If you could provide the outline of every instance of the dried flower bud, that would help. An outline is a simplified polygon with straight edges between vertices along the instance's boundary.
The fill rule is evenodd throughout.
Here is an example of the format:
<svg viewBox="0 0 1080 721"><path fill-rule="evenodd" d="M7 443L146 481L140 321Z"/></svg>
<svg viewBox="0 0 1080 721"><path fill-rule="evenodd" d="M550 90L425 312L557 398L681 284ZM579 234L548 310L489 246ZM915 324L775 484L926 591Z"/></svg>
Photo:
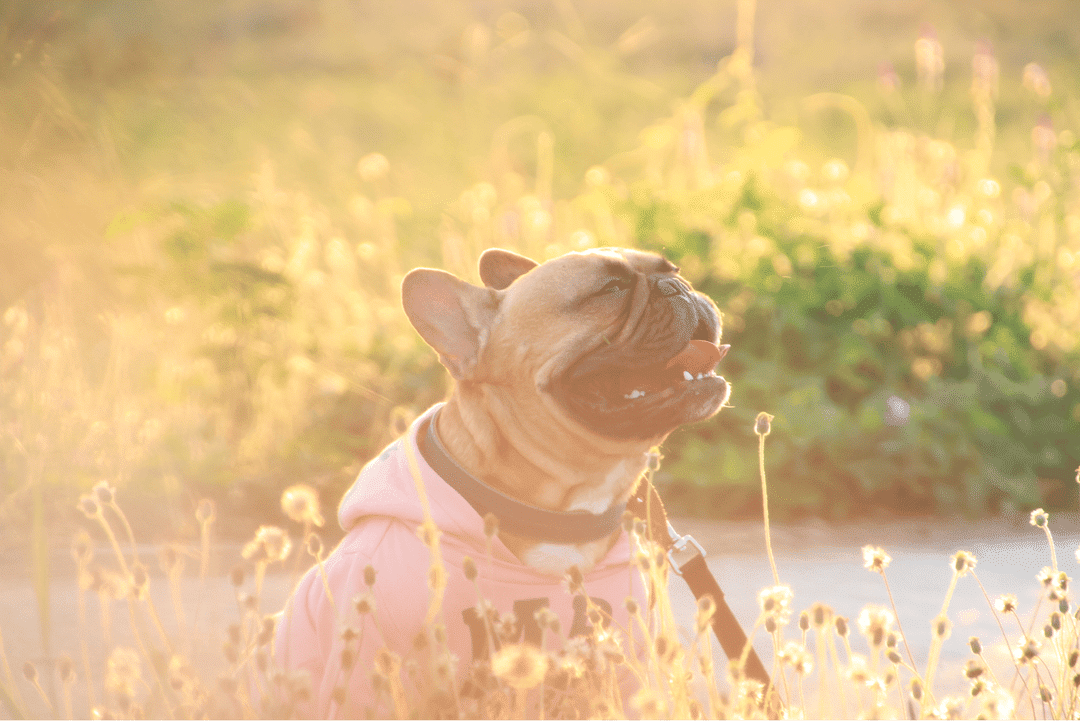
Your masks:
<svg viewBox="0 0 1080 721"><path fill-rule="evenodd" d="M62 683L67 684L75 680L76 676L74 661L66 654L62 654L57 661L57 668L58 674Z"/></svg>
<svg viewBox="0 0 1080 721"><path fill-rule="evenodd" d="M79 510L89 519L94 519L100 516L101 512L100 506L95 498L89 495L84 495L80 497L78 505Z"/></svg>
<svg viewBox="0 0 1080 721"><path fill-rule="evenodd" d="M805 632L809 630L810 626L810 614L806 611L802 611L800 614L798 623L799 629Z"/></svg>
<svg viewBox="0 0 1080 721"><path fill-rule="evenodd" d="M377 573L372 565L366 565L363 571L364 581L368 587L372 587L376 580Z"/></svg>
<svg viewBox="0 0 1080 721"><path fill-rule="evenodd" d="M81 530L73 537L71 548L72 556L78 566L83 567L87 566L91 561L93 557L93 545L90 537L85 530Z"/></svg>
<svg viewBox="0 0 1080 721"><path fill-rule="evenodd" d="M310 533L307 539L306 548L308 554L317 559L319 559L323 553L324 547L321 538L314 533Z"/></svg>
<svg viewBox="0 0 1080 721"><path fill-rule="evenodd" d="M583 575L580 569L577 565L573 565L566 571L566 579L570 588L571 593L577 593L581 591L583 584Z"/></svg>
<svg viewBox="0 0 1080 721"><path fill-rule="evenodd" d="M476 564L471 557L464 557L462 561L462 568L465 578L470 582L475 581L478 575L478 570Z"/></svg>
<svg viewBox="0 0 1080 721"><path fill-rule="evenodd" d="M760 412L756 418L754 430L756 435L763 437L767 436L771 431L771 422L774 416L764 412Z"/></svg>
<svg viewBox="0 0 1080 721"><path fill-rule="evenodd" d="M199 501L195 514L196 519L200 525L205 525L214 521L216 517L216 510L214 502L209 499L204 498Z"/></svg>
<svg viewBox="0 0 1080 721"><path fill-rule="evenodd" d="M910 684L910 692L912 697L917 701L921 700L923 693L923 688L921 683L918 678L913 678Z"/></svg>
<svg viewBox="0 0 1080 721"><path fill-rule="evenodd" d="M902 664L902 658L895 648L889 648L886 655L889 661L894 664Z"/></svg>
<svg viewBox="0 0 1080 721"><path fill-rule="evenodd" d="M1048 524L1048 515L1042 508L1038 508L1030 513L1030 521L1031 525L1042 528Z"/></svg>
<svg viewBox="0 0 1080 721"><path fill-rule="evenodd" d="M38 673L35 665L28 661L24 663L23 670L23 676L32 684L37 684L38 680Z"/></svg>
<svg viewBox="0 0 1080 721"><path fill-rule="evenodd" d="M1071 667L1075 667L1079 659L1080 661L1080 651L1073 649L1070 653L1068 657L1068 665Z"/></svg>
<svg viewBox="0 0 1080 721"><path fill-rule="evenodd" d="M631 597L627 597L625 601L625 605L627 612L631 615L636 615L639 611L639 606L636 600Z"/></svg>
<svg viewBox="0 0 1080 721"><path fill-rule="evenodd" d="M497 517L493 513L487 512L484 517L484 534L489 540L498 534L499 524Z"/></svg>
<svg viewBox="0 0 1080 721"><path fill-rule="evenodd" d="M970 679L975 679L982 675L985 671L985 667L978 659L970 659L966 661L964 668L964 675Z"/></svg>
<svg viewBox="0 0 1080 721"><path fill-rule="evenodd" d="M841 637L847 637L849 633L848 618L841 616L837 616L834 621L837 633Z"/></svg>
<svg viewBox="0 0 1080 721"><path fill-rule="evenodd" d="M372 595L369 593L360 595L354 598L353 603L356 610L361 616L373 613L375 608L375 601Z"/></svg>

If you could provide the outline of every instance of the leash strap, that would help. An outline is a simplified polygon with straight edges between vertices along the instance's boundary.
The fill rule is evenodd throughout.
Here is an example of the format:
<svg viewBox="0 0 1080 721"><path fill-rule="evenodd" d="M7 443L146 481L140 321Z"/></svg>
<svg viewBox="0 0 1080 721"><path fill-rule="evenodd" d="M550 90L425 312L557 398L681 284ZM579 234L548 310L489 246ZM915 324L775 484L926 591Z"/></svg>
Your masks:
<svg viewBox="0 0 1080 721"><path fill-rule="evenodd" d="M647 478L642 478L635 494L626 507L636 517L646 522L649 535L667 554L672 569L683 578L697 600L710 595L716 605L711 625L715 635L728 658L734 660L740 658L747 647L748 639L736 617L726 602L722 591L705 561L705 551L691 535L680 536L669 522L659 494ZM769 675L754 648L749 646L744 669L747 676L762 683L769 700L768 709L777 719L780 708Z"/></svg>

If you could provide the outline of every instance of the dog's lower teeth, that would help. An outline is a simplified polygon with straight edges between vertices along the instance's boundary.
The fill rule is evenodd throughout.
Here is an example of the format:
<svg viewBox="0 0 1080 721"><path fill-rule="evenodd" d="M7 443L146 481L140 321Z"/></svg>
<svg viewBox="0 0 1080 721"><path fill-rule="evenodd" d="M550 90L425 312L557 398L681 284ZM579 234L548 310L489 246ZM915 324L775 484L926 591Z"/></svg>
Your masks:
<svg viewBox="0 0 1080 721"><path fill-rule="evenodd" d="M646 394L645 392L638 390L634 390L630 393L623 396L626 399L635 399L640 397L644 397Z"/></svg>
<svg viewBox="0 0 1080 721"><path fill-rule="evenodd" d="M704 375L705 374L700 373L698 375L697 373L696 379L701 380L699 379L703 379Z"/></svg>
<svg viewBox="0 0 1080 721"><path fill-rule="evenodd" d="M690 381L695 380L694 376L687 371L683 370L683 376L685 380Z"/></svg>

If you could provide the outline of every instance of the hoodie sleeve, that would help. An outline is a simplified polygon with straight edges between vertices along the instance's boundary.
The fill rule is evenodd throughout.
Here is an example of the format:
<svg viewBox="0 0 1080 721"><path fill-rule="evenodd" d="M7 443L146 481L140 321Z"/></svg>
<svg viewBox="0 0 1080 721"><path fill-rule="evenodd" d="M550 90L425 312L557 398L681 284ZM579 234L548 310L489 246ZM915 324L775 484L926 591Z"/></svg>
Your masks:
<svg viewBox="0 0 1080 721"><path fill-rule="evenodd" d="M426 573L428 562L427 549L411 530L403 524L386 519L367 521L354 528L325 563L326 585L317 565L307 572L287 604L276 631L274 652L277 666L286 672L286 678L310 677L310 697L299 702L294 710L305 717L331 718L364 713L366 706L376 713L393 713L372 690L372 674L377 653L385 648L406 659L427 607ZM364 568L370 565L377 570L375 585L369 588L364 579ZM328 585L333 599L325 591Z"/></svg>

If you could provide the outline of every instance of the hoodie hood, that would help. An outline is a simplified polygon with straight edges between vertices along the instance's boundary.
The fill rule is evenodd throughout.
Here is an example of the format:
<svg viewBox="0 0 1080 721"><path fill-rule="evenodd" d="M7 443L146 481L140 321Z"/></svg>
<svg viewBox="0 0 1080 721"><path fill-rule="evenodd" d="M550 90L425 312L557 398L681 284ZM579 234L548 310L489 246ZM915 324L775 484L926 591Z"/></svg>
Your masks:
<svg viewBox="0 0 1080 721"><path fill-rule="evenodd" d="M423 522L423 507L409 463L409 453L416 460L433 521L444 534L452 537L477 555L485 555L487 547L483 519L469 503L431 468L420 451L417 441L418 434L445 403L438 403L427 410L413 422L404 436L394 441L363 467L356 481L343 498L338 509L338 521L347 533L362 521L378 517L394 519L412 527L419 527ZM630 559L630 545L624 531L619 540L595 568L613 564L625 565ZM507 563L520 564L516 556L497 537L492 541L491 550L493 558Z"/></svg>

